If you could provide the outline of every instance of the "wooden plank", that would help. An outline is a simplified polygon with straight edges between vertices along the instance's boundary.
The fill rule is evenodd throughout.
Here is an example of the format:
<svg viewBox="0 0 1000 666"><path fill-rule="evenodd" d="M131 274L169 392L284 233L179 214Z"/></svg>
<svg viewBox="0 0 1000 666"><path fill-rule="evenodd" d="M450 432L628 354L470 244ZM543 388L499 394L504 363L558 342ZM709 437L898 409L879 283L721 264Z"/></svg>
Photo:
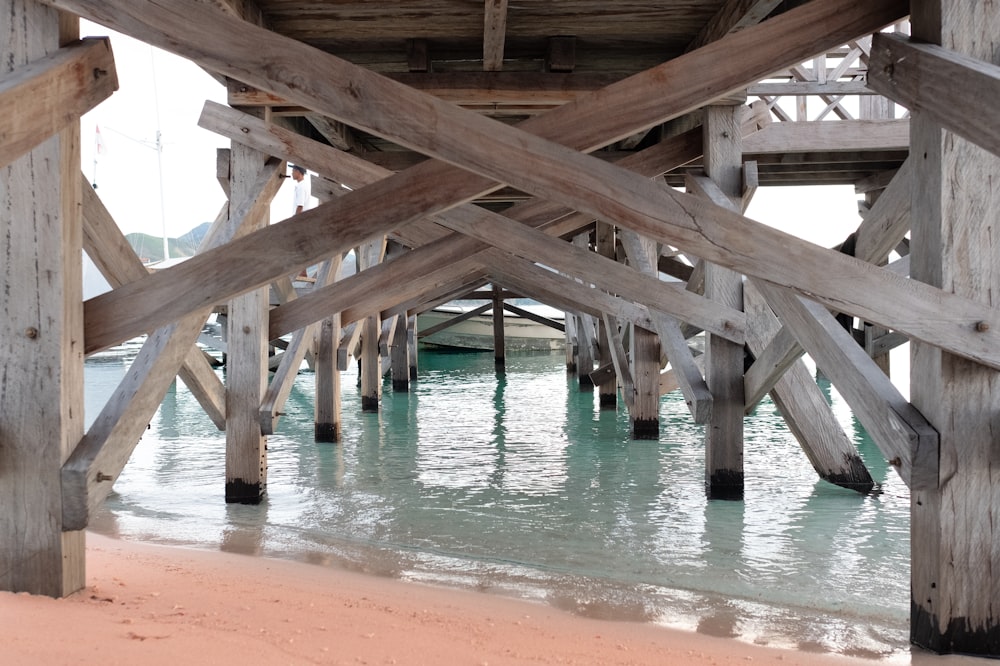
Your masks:
<svg viewBox="0 0 1000 666"><path fill-rule="evenodd" d="M770 340L763 348L752 349L755 356L754 362L744 375L745 414L748 414L754 410L761 399L768 394L779 380L791 366L797 362L804 352L795 337L789 329L782 327L770 336Z"/></svg>
<svg viewBox="0 0 1000 666"><path fill-rule="evenodd" d="M280 364L274 373L261 400L259 413L261 430L264 435L274 434L283 407L291 391L292 386L307 353L312 347L314 339L319 335L322 322L318 322L296 331L281 358ZM341 264L341 257L338 256L323 263L316 276L316 286L321 287L333 282Z"/></svg>
<svg viewBox="0 0 1000 666"><path fill-rule="evenodd" d="M855 256L870 263L881 264L904 237L910 226L912 179L911 159L907 159L867 214L857 231Z"/></svg>
<svg viewBox="0 0 1000 666"><path fill-rule="evenodd" d="M516 255L542 263L569 275L578 276L604 290L671 315L742 345L744 317L741 312L691 293L678 284L664 282L589 251L571 245L496 214L456 208L438 219L440 224Z"/></svg>
<svg viewBox="0 0 1000 666"><path fill-rule="evenodd" d="M705 379L713 400L709 423L705 429L706 492L710 499L742 499L744 490L743 439L743 386L744 346L710 332L706 338ZM704 136L705 140L704 162L706 175L716 185L720 198L715 203L731 211L740 211L742 206L742 139L734 107L711 106L705 110ZM743 308L742 275L728 268L706 260L704 270L704 295L740 312ZM692 182L690 175L685 182Z"/></svg>
<svg viewBox="0 0 1000 666"><path fill-rule="evenodd" d="M81 289L80 179L79 124L74 122L5 166L0 184L0 288L0 365L3 377L0 387L0 545L0 590L64 597L85 586L85 535L61 520L63 495L59 475L61 465L83 431L83 358L79 343L82 332ZM0 73L4 74L56 52L62 42L77 38L75 20L62 27L57 13L37 3L0 0L0 15L4 15L4 27L0 32Z"/></svg>
<svg viewBox="0 0 1000 666"><path fill-rule="evenodd" d="M260 85L349 123L364 118L367 129L388 135L405 135L408 146L431 142L430 128L446 132L461 141L445 141L433 131L434 152L443 157L454 149L468 168L469 149L488 157L488 162L474 166L513 182L509 158L514 144L519 169L529 153L533 171L573 177L573 202L588 188L576 182L582 157L555 149L520 132L433 102L417 92L392 86L378 77L310 49L295 57L303 45L248 26L241 26L194 6L184 13L183 26L176 25L179 16L149 3L97 3L93 0L53 0L61 7L85 14L98 13L104 21L235 76ZM349 242L349 234L327 232L325 221L336 218L340 231L351 230L363 211L365 231L371 233L375 218L396 226L494 187L431 162L394 177L390 187L352 191L338 210L317 208L296 220L294 233L275 224L246 246L232 246L220 255L192 260L131 286L92 300L87 306L88 347L99 348L132 329L148 328L158 318L168 320L204 301L217 300L222 294L247 288L260 279L305 265ZM601 104L579 102L528 121L522 127L564 141L575 148L589 149L598 135L611 142L701 103L713 93L739 87L776 67L869 30L906 12L905 3L893 0L858 5L839 0L827 3L811 3L611 87L600 96ZM714 69L712 81L705 82L705 69L691 66L728 53L745 40L748 46L764 42L774 49L758 62L761 49L747 48L738 68ZM253 256L252 245L266 247L268 255L250 263L252 270L233 271L206 284L203 273L211 260L213 275L219 270L219 259L245 252ZM323 70L314 77L296 66L294 85L264 79L260 72L281 72L269 60L275 53ZM600 167L587 163L583 171L602 184L590 193L608 203L605 174ZM652 82L667 76L677 85L669 102L651 92ZM551 193L552 177L530 185L532 191ZM609 98L629 113L620 115L607 112ZM676 220L676 212L655 202L658 211ZM160 304L155 314L139 305L152 300ZM377 101L391 99L391 109L407 109L397 114ZM349 82L352 93L337 88L336 82ZM370 113L373 107L389 112L390 118ZM428 195L426 183L437 185L433 198ZM213 40L199 38L201 31L211 31ZM415 206L414 198L419 198L419 212L402 209ZM428 114L449 120L429 122ZM615 206L608 217L615 218L621 209ZM257 64L264 51L269 62ZM479 136L470 143L468 129ZM410 114L418 106L426 112ZM648 198L641 189L635 194Z"/></svg>
<svg viewBox="0 0 1000 666"><path fill-rule="evenodd" d="M120 473L198 336L214 306L209 305L175 323L157 329L146 340L122 381L63 466L62 481L64 490L63 521L74 529L84 529L93 513L111 491L113 481ZM279 159L266 163L254 185L259 193L255 200L233 207L232 214L250 220L270 205L270 201L281 182L280 175L284 170ZM218 220L206 236L204 243L223 243L240 231L239 223L228 218Z"/></svg>
<svg viewBox="0 0 1000 666"><path fill-rule="evenodd" d="M110 42L107 38L88 38L62 47L47 55L6 71L0 78L0 168L5 167L64 128L79 121L80 116L92 109L118 89L117 75Z"/></svg>
<svg viewBox="0 0 1000 666"><path fill-rule="evenodd" d="M875 484L855 446L845 433L804 363L796 360L778 380L771 392L775 404L812 465L821 478L835 484L865 493L870 492ZM745 304L749 323L747 341L748 348L759 359L770 338L789 328L781 326L752 281L745 286Z"/></svg>
<svg viewBox="0 0 1000 666"><path fill-rule="evenodd" d="M998 515L996 420L1000 405L996 372L919 343L911 345L910 396L915 405L941 433L939 468L929 464L926 470L937 483L911 495L911 642L941 652L954 652L1000 657L996 605L1000 592L1000 538L994 516ZM933 112L914 112L911 154L914 158L911 249L913 278L994 306L1000 287L996 225L1000 211L994 186L1000 179L1000 157L949 131ZM912 3L912 38L994 65L1000 65L995 37L1000 31L1000 17L995 7L982 3L961 3L920 0ZM981 131L995 134L995 109L988 106L989 93L967 102L969 91L955 91L952 98L957 115L977 114L982 119Z"/></svg>
<svg viewBox="0 0 1000 666"><path fill-rule="evenodd" d="M113 288L145 276L148 272L84 175L81 172L82 211L84 248L103 276ZM193 346L180 369L180 377L196 397L208 416L219 429L225 429L225 392L222 383L198 348Z"/></svg>
<svg viewBox="0 0 1000 666"><path fill-rule="evenodd" d="M693 42L688 47L688 51L693 50L722 38L727 35L763 21L779 4L781 0L726 0L705 26L701 30Z"/></svg>
<svg viewBox="0 0 1000 666"><path fill-rule="evenodd" d="M565 326L557 321L551 319L534 313L508 303L503 303L503 308L508 311L518 316L552 328L560 332L564 332Z"/></svg>
<svg viewBox="0 0 1000 666"><path fill-rule="evenodd" d="M873 37L868 83L878 92L901 104L913 112L926 113L942 126L996 155L1000 155L1000 129L992 122L984 122L981 110L1000 107L1000 66L992 63L932 44L918 43L901 35L877 34Z"/></svg>
<svg viewBox="0 0 1000 666"><path fill-rule="evenodd" d="M772 123L744 141L744 154L753 155L830 151L835 152L844 152L866 150L907 150L909 146L909 119L876 121L864 120L828 122L782 122Z"/></svg>
<svg viewBox="0 0 1000 666"><path fill-rule="evenodd" d="M921 490L937 486L938 433L914 407L902 397L882 371L827 310L820 305L802 298L787 290L759 280L755 285L785 326L789 327L817 365L836 387L886 458L912 490Z"/></svg>
<svg viewBox="0 0 1000 666"><path fill-rule="evenodd" d="M617 320L609 314L604 314L603 318L608 335L612 361L621 386L622 399L630 411L635 403L635 389L628 356L625 351L622 342L622 334L619 328Z"/></svg>
<svg viewBox="0 0 1000 666"><path fill-rule="evenodd" d="M266 314L269 308L268 289L263 287L236 296L228 302L227 321L225 498L226 503L258 504L266 493L267 448L266 437L261 428L260 409L267 388L268 368L268 343ZM258 196L257 182L261 172L266 170L266 154L233 141L232 148L231 184L232 202L238 208ZM257 207L256 215L243 221L242 229L249 232L268 226L269 212Z"/></svg>
<svg viewBox="0 0 1000 666"><path fill-rule="evenodd" d="M671 317L653 312L654 328L667 357L676 374L678 382L695 423L705 424L710 420L712 411L712 396L705 380L695 363L694 358L676 320ZM619 235L629 259L638 270L648 275L656 276L656 271L638 235L628 230L620 230ZM658 384L659 366L656 371ZM657 390L656 397L660 396Z"/></svg>
<svg viewBox="0 0 1000 666"><path fill-rule="evenodd" d="M483 71L500 71L503 67L504 50L506 31L508 4L507 0L484 0L485 4L484 13L483 54Z"/></svg>

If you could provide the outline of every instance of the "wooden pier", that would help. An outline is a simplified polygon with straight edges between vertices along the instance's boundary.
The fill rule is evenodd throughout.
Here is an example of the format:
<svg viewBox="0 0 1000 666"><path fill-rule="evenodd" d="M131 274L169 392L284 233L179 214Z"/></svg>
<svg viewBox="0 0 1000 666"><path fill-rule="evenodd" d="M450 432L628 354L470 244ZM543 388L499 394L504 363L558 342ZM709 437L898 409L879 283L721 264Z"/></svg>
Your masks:
<svg viewBox="0 0 1000 666"><path fill-rule="evenodd" d="M875 483L800 359L806 353L836 386L912 495L912 642L932 650L1000 657L1000 549L997 421L1000 359L1000 251L993 243L1000 214L1000 125L995 118L1000 96L1000 8L978 0L671 0L631 3L484 0L482 11L452 0L400 3L305 0L0 0L0 271L0 589L63 596L84 586L84 529L118 477L171 382L179 375L226 437L225 501L259 503L267 490L267 447L301 363L308 358L316 371L315 440L335 443L340 434L339 371L358 359L363 410L378 411L384 371L400 392L417 376L415 315L488 284L495 318L495 363L503 370L503 294L516 292L566 311L567 367L603 407L625 403L635 447L660 436L659 398L680 389L694 421L705 425L705 487L713 500L741 500L744 487L743 421L769 393L821 478L866 493ZM118 89L112 40L79 38L77 15L190 59L226 86L229 105L206 103L198 124L232 141L217 162L228 200L195 257L152 274L143 267L81 171L79 117ZM823 248L745 217L746 207L760 186L849 183L859 195L860 224L837 248ZM147 340L109 404L84 433L82 369L85 356L141 335ZM319 206L283 221L270 220L268 210L290 162L312 170ZM209 314L226 307L227 372L224 386L195 343ZM912 360L910 402L889 381L888 350L909 341ZM85 251L114 287L84 303L80 265ZM319 267L311 288L295 291L289 278L307 267ZM358 273L337 279L340 261L350 251L358 258ZM284 336L283 351L269 362L269 348Z"/></svg>

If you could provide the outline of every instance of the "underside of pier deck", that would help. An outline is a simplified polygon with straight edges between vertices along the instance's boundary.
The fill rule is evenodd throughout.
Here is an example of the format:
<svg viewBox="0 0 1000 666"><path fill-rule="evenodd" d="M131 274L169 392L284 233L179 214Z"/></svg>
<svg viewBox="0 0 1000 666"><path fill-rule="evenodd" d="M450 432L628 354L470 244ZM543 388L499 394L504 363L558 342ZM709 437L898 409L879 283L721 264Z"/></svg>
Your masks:
<svg viewBox="0 0 1000 666"><path fill-rule="evenodd" d="M504 367L503 300L510 293L533 298L566 311L567 365L602 405L625 404L635 440L660 436L659 396L679 389L694 421L706 425L706 494L719 502L743 497L743 422L769 393L821 478L865 493L876 485L800 361L806 352L838 389L913 494L913 640L932 649L1000 656L1000 621L991 604L1000 594L1000 538L988 517L1000 507L1000 482L993 477L995 388L1000 361L1000 314L992 301L1000 254L993 246L1000 137L994 117L1000 97L1000 59L990 40L1000 29L1000 12L990 4L918 0L672 0L625 3L485 0L481 12L458 0L400 3L303 0L0 0L2 15L18 17L0 31L0 106L0 248L10 260L3 264L0 412L0 588L61 596L83 585L83 527L110 491L168 386L179 372L227 438L226 500L255 503L266 494L266 436L273 433L299 365L306 359L316 367L316 440L337 442L340 416L338 368L359 359L363 410L378 413L383 371L404 391L416 365L414 315L489 283L497 368ZM229 200L196 256L151 274L130 251L107 210L80 177L78 117L115 90L114 61L106 40L75 41L77 15L188 58L225 85L229 106L207 102L198 124L233 142L219 157L219 176ZM825 249L743 215L760 186L853 184L860 200L858 230L837 247ZM81 427L83 357L142 334L147 341L118 391L86 434ZM320 205L283 221L268 221L267 210L289 162L309 168ZM226 307L229 364L224 385L194 346L208 314ZM887 350L911 342L913 403L888 378ZM79 262L84 248L115 288L83 303ZM289 278L308 268L316 275L307 289L295 290ZM358 273L339 275L340 260L353 251ZM282 337L283 350L269 373L268 347Z"/></svg>

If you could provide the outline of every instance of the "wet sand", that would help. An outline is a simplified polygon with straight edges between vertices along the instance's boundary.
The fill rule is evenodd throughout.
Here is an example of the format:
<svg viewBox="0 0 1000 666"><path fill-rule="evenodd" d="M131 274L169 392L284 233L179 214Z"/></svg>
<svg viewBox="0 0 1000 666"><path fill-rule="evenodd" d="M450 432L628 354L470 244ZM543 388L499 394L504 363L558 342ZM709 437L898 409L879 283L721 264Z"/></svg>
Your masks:
<svg viewBox="0 0 1000 666"><path fill-rule="evenodd" d="M773 648L645 624L586 619L540 604L470 591L433 587L296 562L128 542L88 533L87 588L68 598L58 600L22 594L0 593L0 661L5 664L79 664L169 666L188 664L466 664L477 666L504 664L780 664L872 666L881 662ZM977 659L914 654L909 663L925 666L984 663Z"/></svg>

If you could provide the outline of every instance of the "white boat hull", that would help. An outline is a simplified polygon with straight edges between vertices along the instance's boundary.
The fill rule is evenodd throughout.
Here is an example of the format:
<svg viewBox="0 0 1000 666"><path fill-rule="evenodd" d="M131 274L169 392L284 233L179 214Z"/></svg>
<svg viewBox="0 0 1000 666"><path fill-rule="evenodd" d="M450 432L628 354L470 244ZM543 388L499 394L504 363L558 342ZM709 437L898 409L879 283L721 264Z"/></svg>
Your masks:
<svg viewBox="0 0 1000 666"><path fill-rule="evenodd" d="M485 313L467 319L421 339L421 343L432 346L474 350L493 350L493 320L491 314ZM505 313L504 324L505 349L509 351L546 351L563 349L565 345L565 337L563 333L553 328L531 320ZM446 310L438 309L423 313L418 316L418 332L432 328L456 316L461 311L450 309Z"/></svg>

